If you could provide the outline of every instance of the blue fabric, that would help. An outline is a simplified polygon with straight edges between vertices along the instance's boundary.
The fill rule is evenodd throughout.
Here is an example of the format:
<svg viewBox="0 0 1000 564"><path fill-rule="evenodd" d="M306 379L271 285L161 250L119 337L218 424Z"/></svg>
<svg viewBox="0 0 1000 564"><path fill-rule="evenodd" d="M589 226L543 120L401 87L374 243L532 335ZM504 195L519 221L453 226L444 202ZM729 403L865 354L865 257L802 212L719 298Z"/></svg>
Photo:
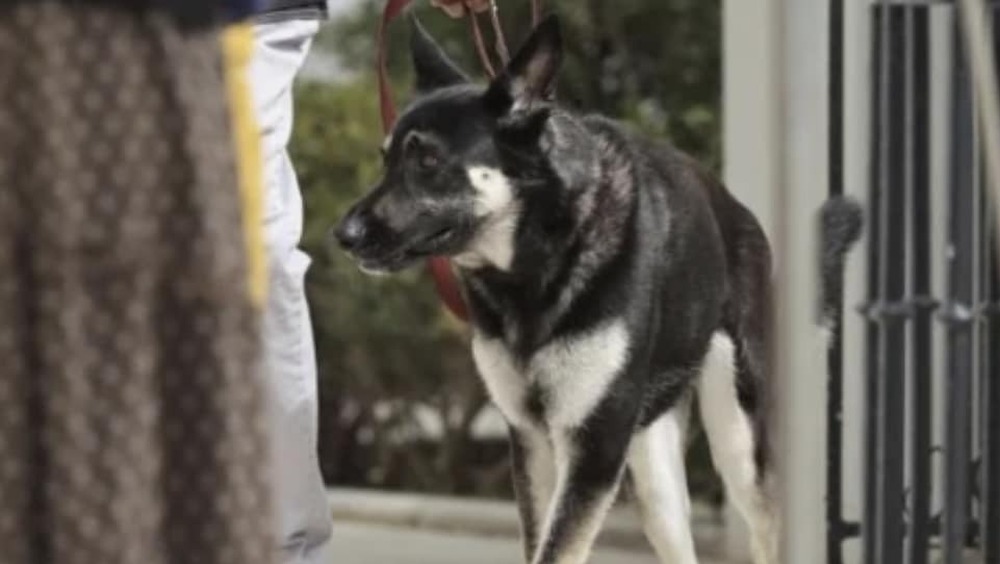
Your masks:
<svg viewBox="0 0 1000 564"><path fill-rule="evenodd" d="M279 12L287 10L315 10L326 11L326 0L270 0L264 3L267 5L266 12Z"/></svg>
<svg viewBox="0 0 1000 564"><path fill-rule="evenodd" d="M227 18L231 21L236 21L244 19L256 13L263 11L266 6L266 0L225 0Z"/></svg>
<svg viewBox="0 0 1000 564"><path fill-rule="evenodd" d="M245 20L252 16L265 10L268 5L268 0L146 0L147 5L160 9L177 17L182 23L199 26L206 25L217 25L221 19L223 23L230 23Z"/></svg>

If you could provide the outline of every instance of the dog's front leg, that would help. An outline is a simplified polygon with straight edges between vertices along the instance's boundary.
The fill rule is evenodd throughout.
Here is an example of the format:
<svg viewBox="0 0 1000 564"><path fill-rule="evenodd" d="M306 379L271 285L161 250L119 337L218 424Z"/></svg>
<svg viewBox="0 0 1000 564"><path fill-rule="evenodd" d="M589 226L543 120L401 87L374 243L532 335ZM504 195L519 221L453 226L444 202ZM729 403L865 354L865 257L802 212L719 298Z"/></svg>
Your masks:
<svg viewBox="0 0 1000 564"><path fill-rule="evenodd" d="M593 544L605 517L616 496L623 472L625 453L629 440L627 431L622 437L612 433L597 433L576 429L554 432L553 442L556 465L556 485L532 564L582 564L587 561Z"/></svg>
<svg viewBox="0 0 1000 564"><path fill-rule="evenodd" d="M555 486L555 459L551 442L542 430L533 428L518 428L510 426L510 439L513 482L520 514L525 557L526 562L530 562L535 552L548 506Z"/></svg>

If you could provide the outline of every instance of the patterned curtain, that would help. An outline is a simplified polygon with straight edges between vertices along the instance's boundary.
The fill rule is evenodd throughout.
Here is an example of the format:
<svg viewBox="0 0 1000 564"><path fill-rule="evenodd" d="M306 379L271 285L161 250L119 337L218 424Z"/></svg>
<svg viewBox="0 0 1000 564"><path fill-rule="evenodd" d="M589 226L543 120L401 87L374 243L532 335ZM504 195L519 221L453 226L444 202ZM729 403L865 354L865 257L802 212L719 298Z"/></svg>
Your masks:
<svg viewBox="0 0 1000 564"><path fill-rule="evenodd" d="M31 1L0 7L0 561L4 564L263 564L272 558L262 388L258 379L257 311L251 294L245 236L220 30L186 27L156 10L102 3Z"/></svg>

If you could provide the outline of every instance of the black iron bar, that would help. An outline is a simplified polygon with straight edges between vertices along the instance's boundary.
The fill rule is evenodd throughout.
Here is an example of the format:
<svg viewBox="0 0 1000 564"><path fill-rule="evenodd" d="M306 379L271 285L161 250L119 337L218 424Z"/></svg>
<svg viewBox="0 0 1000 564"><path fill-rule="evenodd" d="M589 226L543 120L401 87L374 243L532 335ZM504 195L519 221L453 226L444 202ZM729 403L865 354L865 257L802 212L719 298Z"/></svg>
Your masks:
<svg viewBox="0 0 1000 564"><path fill-rule="evenodd" d="M911 330L910 364L912 379L909 465L910 469L910 522L907 539L907 561L911 564L927 564L928 556L931 485L931 422L933 416L931 398L932 366L932 315L935 303L931 295L931 265L930 260L931 238L929 178L929 113L929 15L927 6L912 6L907 8L906 28L909 46L907 50L907 165L911 228L910 232L911 280L910 294L915 315Z"/></svg>
<svg viewBox="0 0 1000 564"><path fill-rule="evenodd" d="M949 210L949 242L947 247L948 275L948 302L941 316L948 330L946 405L944 461L944 502L942 532L945 564L958 564L962 562L968 532L970 436L971 430L971 388L974 349L972 304L974 279L974 217L976 205L973 172L973 119L970 86L961 39L956 29L955 54L953 65L953 103L951 153L951 184Z"/></svg>
<svg viewBox="0 0 1000 564"><path fill-rule="evenodd" d="M844 532L842 512L843 416L843 347L842 343L843 294L835 297L834 325L827 357L828 389L827 422L827 501L826 505L827 539L827 560L829 564L842 564ZM843 170L844 127L843 80L843 0L830 0L829 6L830 12L829 117L829 193L834 196L844 192Z"/></svg>
<svg viewBox="0 0 1000 564"><path fill-rule="evenodd" d="M905 302L906 282L906 219L902 211L906 209L905 166L905 144L901 142L905 135L905 105L896 99L905 82L905 66L899 63L905 59L904 7L883 5L884 12L879 27L882 46L880 76L883 88L879 108L882 136L879 148L879 182L882 195L880 204L882 261L879 276L881 302L876 310L881 334L878 353L879 417L876 422L878 439L876 484L878 545L875 562L884 563L902 562L904 525L904 441L906 382L905 366L906 320L908 314Z"/></svg>

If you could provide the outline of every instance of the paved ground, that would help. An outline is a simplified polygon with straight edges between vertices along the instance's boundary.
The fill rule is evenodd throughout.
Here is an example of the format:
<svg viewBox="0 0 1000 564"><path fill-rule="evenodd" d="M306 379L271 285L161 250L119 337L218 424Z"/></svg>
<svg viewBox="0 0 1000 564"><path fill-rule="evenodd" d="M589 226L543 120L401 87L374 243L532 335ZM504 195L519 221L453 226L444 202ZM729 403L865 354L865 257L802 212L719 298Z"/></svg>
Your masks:
<svg viewBox="0 0 1000 564"><path fill-rule="evenodd" d="M518 541L509 537L487 537L441 533L432 531L340 522L335 525L333 546L337 564L519 564L522 560ZM651 552L604 548L598 550L591 559L590 564L658 564ZM716 561L702 560L700 564L720 564Z"/></svg>

